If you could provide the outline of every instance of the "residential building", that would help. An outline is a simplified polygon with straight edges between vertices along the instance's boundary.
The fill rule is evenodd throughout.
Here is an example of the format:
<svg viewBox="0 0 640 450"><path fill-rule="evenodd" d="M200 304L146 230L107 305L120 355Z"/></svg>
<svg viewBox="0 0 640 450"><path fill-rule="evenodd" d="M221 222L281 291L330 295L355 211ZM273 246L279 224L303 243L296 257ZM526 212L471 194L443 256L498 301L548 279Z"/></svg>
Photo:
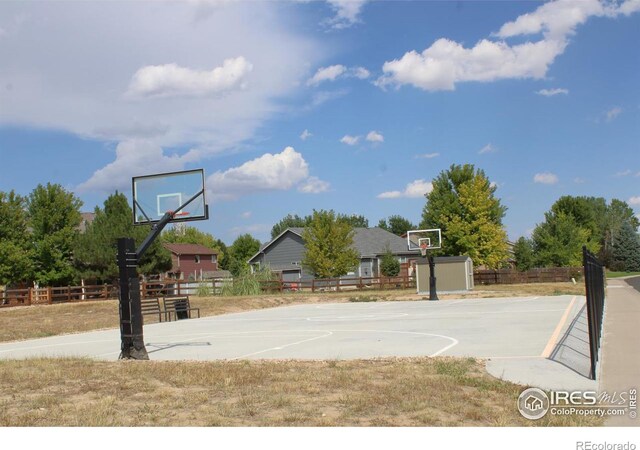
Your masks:
<svg viewBox="0 0 640 450"><path fill-rule="evenodd" d="M198 244L174 244L164 243L163 246L171 253L172 263L172 269L166 273L164 277L180 280L200 280L215 277L218 272L218 251Z"/></svg>
<svg viewBox="0 0 640 450"><path fill-rule="evenodd" d="M414 251L408 251L406 240L381 228L354 228L353 248L360 254L360 262L353 272L348 273L345 277L375 277L380 276L380 261L388 248L401 264L401 275L407 274L407 270L412 261L420 257L419 253ZM302 238L303 228L292 228L287 229L274 239L261 247L258 253L251 257L248 262L253 268L268 266L272 271L281 273L283 281L294 281L313 278L313 275L304 269L301 264L305 251L305 246Z"/></svg>

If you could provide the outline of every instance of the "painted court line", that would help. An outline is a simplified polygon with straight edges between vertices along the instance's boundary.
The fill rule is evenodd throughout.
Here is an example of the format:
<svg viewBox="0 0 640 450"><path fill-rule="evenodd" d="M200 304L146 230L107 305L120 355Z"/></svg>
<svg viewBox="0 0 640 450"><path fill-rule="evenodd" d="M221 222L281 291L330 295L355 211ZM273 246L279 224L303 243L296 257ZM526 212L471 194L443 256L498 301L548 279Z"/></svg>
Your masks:
<svg viewBox="0 0 640 450"><path fill-rule="evenodd" d="M327 332L327 334L321 335L295 342L280 346L274 347L251 353L239 356L231 359L232 360L236 360L245 358L259 354L265 353L270 351L279 350L304 343L327 337L332 335L332 332Z"/></svg>
<svg viewBox="0 0 640 450"><path fill-rule="evenodd" d="M573 307L577 298L575 295L567 307L564 313L552 334L548 342L541 355L541 357L548 358L552 352L555 347L556 343Z"/></svg>

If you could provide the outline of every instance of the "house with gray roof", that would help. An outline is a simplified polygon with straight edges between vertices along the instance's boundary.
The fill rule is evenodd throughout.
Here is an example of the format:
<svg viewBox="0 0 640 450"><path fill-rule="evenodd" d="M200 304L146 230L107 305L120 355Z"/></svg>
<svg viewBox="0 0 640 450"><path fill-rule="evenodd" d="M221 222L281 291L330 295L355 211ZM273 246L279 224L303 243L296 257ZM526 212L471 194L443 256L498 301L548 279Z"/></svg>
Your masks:
<svg viewBox="0 0 640 450"><path fill-rule="evenodd" d="M258 252L247 261L253 267L261 267L268 266L272 271L281 273L283 281L295 281L312 279L313 275L305 270L301 264L305 251L305 246L302 238L303 228L292 227L287 229L274 239L261 247ZM419 253L414 251L408 251L406 240L381 228L354 228L353 248L360 254L360 263L354 272L349 273L345 277L377 277L380 273L380 260L388 247L398 259L401 265L419 257Z"/></svg>

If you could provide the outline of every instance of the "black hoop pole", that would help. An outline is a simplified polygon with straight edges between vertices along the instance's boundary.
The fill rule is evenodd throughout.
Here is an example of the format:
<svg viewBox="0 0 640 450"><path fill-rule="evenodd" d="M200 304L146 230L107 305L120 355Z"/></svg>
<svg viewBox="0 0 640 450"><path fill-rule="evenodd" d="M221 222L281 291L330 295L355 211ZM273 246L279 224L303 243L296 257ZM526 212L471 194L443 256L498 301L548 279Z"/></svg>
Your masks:
<svg viewBox="0 0 640 450"><path fill-rule="evenodd" d="M436 289L435 263L434 257L429 255L428 259L429 263L430 275L429 279L430 295L429 300L434 301L439 300Z"/></svg>
<svg viewBox="0 0 640 450"><path fill-rule="evenodd" d="M118 250L118 256L117 260L119 269L120 292L119 299L121 342L121 351L119 359L125 359L148 360L149 358L144 342L143 329L143 320L141 307L140 284L137 271L138 262L149 247L173 217L175 213L165 213L161 220L153 226L151 231L139 248L135 250L135 241L131 238L121 238L117 240Z"/></svg>

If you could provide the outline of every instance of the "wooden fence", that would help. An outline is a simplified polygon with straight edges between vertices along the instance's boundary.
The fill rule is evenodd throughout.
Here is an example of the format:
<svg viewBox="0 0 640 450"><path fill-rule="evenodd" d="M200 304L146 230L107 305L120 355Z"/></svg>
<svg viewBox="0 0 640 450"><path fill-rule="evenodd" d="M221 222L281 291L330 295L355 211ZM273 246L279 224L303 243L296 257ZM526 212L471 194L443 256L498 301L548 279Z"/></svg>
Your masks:
<svg viewBox="0 0 640 450"><path fill-rule="evenodd" d="M367 277L314 279L295 281L287 281L277 280L261 282L263 292L307 291L312 293L319 292L335 292L365 290L411 289L416 287L415 278L404 275L396 277Z"/></svg>
<svg viewBox="0 0 640 450"><path fill-rule="evenodd" d="M0 290L0 307L24 306L44 304L50 304L96 300L118 299L119 287L114 285L105 284L101 285L14 289L4 291ZM411 277L371 277L320 279L292 282L278 280L261 282L261 289L265 293L309 291L314 292L335 292L359 290L378 290L415 288L415 280ZM146 298L163 296L200 295L207 296L221 294L224 283L233 281L230 279L216 279L198 282L178 280L141 282L141 297Z"/></svg>
<svg viewBox="0 0 640 450"><path fill-rule="evenodd" d="M560 268L539 268L521 272L513 269L483 270L478 270L474 272L474 283L479 285L502 284L537 283L556 282L566 282L572 279L577 279L582 278L583 271L583 267L575 267L569 268L564 267Z"/></svg>

